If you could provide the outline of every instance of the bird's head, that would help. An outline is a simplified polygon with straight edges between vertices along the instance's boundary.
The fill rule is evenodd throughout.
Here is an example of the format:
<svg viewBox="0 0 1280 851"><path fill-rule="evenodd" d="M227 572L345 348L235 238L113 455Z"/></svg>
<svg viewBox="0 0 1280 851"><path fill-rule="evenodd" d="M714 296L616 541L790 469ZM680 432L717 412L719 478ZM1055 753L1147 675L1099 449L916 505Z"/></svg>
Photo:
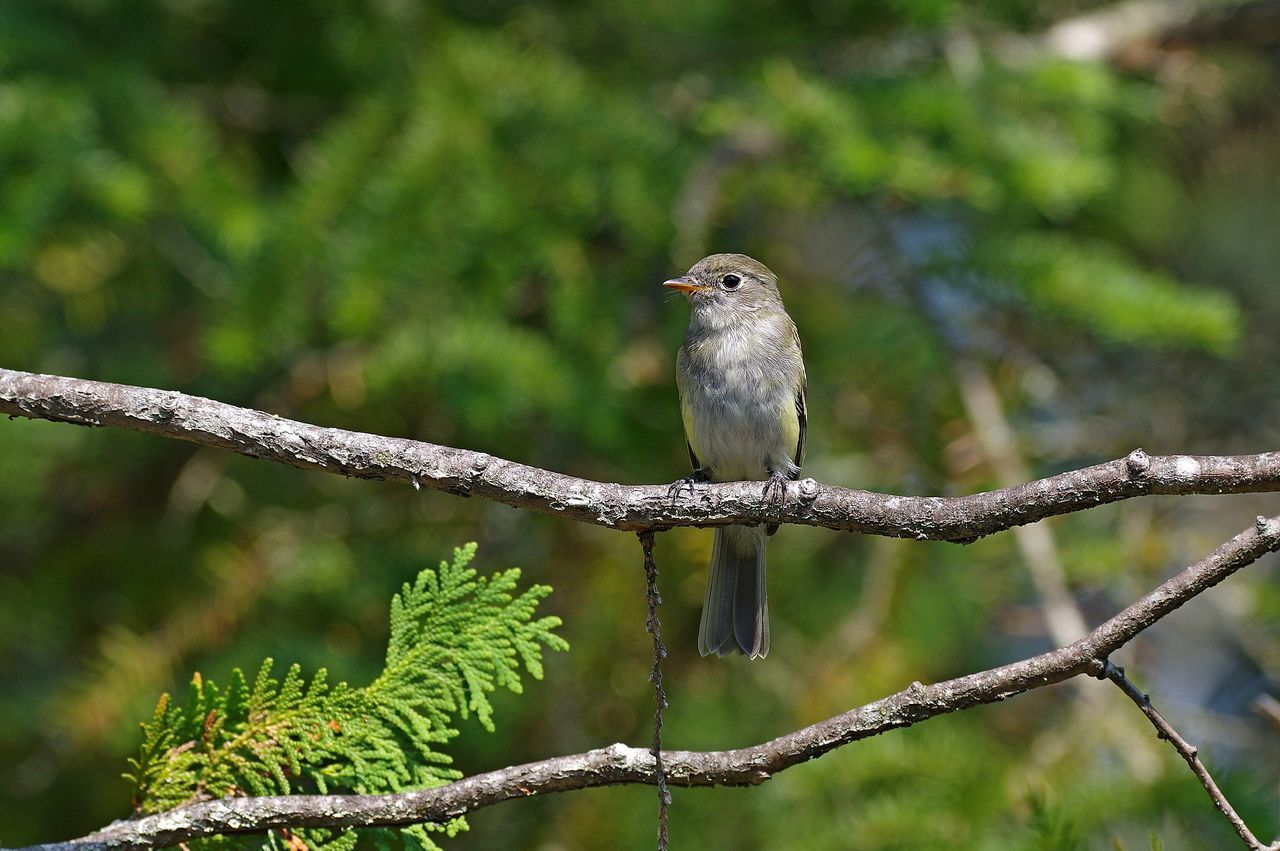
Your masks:
<svg viewBox="0 0 1280 851"><path fill-rule="evenodd" d="M740 254L715 254L704 258L693 265L685 275L663 282L664 286L683 293L690 303L694 322L715 327L723 327L748 318L759 311L783 311L776 275L761 263L748 256Z"/></svg>

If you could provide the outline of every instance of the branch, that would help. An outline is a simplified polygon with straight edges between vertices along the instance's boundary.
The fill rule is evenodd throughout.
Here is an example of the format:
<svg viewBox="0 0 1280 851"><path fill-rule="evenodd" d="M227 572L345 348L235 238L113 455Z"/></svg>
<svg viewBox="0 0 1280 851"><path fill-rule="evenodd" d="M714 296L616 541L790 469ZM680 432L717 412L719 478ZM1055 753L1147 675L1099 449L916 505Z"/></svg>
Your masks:
<svg viewBox="0 0 1280 851"><path fill-rule="evenodd" d="M1043 46L1051 53L1068 59L1101 61L1109 59L1136 43L1158 42L1192 22L1207 4L1193 0L1125 0L1055 23L1042 37Z"/></svg>
<svg viewBox="0 0 1280 851"><path fill-rule="evenodd" d="M1139 449L1120 459L989 492L957 497L895 496L820 484L810 478L789 485L785 506L769 506L757 481L698 485L692 498L672 499L666 485L625 485L592 481L509 461L488 454L410 440L317 426L178 392L0 369L0 414L92 426L110 426L184 440L289 465L365 479L399 480L461 495L476 495L512 506L615 529L640 531L673 527L773 522L798 524L894 537L965 542L1016 526L1125 499L1152 494L1208 494L1280 491L1280 452L1233 456L1150 456Z"/></svg>
<svg viewBox="0 0 1280 851"><path fill-rule="evenodd" d="M1151 704L1149 696L1138 689L1125 675L1123 669L1106 660L1100 676L1113 682L1137 705L1157 731L1158 738L1169 741L1171 745L1185 761L1207 792L1216 809L1226 818L1247 848L1253 851L1280 851L1280 841L1266 846L1252 833L1218 786L1199 757L1198 748L1187 742Z"/></svg>
<svg viewBox="0 0 1280 851"><path fill-rule="evenodd" d="M1011 664L928 686L916 682L901 692L759 745L736 750L712 752L662 751L664 774L668 784L686 786L757 785L786 769L849 743L977 705L996 702L1085 673L1103 677L1108 657L1156 621L1280 545L1280 517L1258 518L1257 522L1079 640L1063 648ZM656 783L654 754L649 750L616 744L609 747L493 771L430 790L386 795L360 796L307 795L224 799L194 804L136 820L119 822L80 840L35 847L45 849L98 849L164 846L211 835L256 832L285 827L388 827L447 820L510 799L599 786Z"/></svg>
<svg viewBox="0 0 1280 851"><path fill-rule="evenodd" d="M1280 32L1280 1L1268 0L1120 0L1056 22L1038 36L1005 33L996 37L995 44L1003 56L1015 60L1051 56L1080 61L1111 61L1123 66L1146 63L1163 50L1197 48L1223 43L1251 46L1274 45Z"/></svg>

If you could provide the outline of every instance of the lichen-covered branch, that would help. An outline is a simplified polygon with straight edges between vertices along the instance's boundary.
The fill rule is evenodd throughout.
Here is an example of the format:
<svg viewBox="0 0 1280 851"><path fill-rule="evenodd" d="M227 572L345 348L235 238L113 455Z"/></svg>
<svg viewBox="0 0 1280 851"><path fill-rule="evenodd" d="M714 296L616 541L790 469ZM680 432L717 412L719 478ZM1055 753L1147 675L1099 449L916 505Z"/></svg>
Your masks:
<svg viewBox="0 0 1280 851"><path fill-rule="evenodd" d="M780 522L904 538L965 541L1046 518L1134 497L1152 494L1207 494L1280 491L1280 452L1233 456L1155 456L1136 449L1128 457L989 492L957 497L898 496L824 485L809 478L789 485L785 506L768 505L757 482L696 485L693 495L672 499L666 485L626 485L586 480L463 449L313 425L178 392L0 369L0 414L94 426L110 426L190 441L284 464L366 479L393 479L630 532L679 526Z"/></svg>
<svg viewBox="0 0 1280 851"><path fill-rule="evenodd" d="M914 683L903 691L761 744L737 750L712 752L662 751L666 783L685 786L752 785L762 783L781 771L858 740L980 704L990 703L1083 674L1105 676L1108 657L1158 620L1268 552L1280 549L1280 517L1261 518L1253 525L1072 644L1032 658L936 684ZM126 847L159 847L217 834L256 832L283 827L373 827L442 821L510 799L608 785L657 783L654 756L649 749L617 745L484 773L433 790L378 796L331 796L309 795L228 799L200 803L135 820L121 821L82 839L37 847L45 849L104 849Z"/></svg>

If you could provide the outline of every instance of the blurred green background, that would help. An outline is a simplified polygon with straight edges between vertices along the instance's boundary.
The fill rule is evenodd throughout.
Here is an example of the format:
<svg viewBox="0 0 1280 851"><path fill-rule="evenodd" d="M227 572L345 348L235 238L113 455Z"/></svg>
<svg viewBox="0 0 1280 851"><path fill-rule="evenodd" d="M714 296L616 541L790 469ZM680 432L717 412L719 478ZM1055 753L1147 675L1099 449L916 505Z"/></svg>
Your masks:
<svg viewBox="0 0 1280 851"><path fill-rule="evenodd" d="M851 2L457 3L45 0L0 6L0 365L175 389L317 423L466 447L580 476L631 483L668 482L687 473L672 371L688 308L657 285L708 252L747 251L775 268L804 341L810 384L809 475L834 484L903 493L960 494L1119 456L1140 445L1150 452L1231 453L1280 449L1280 286L1280 43L1276 4ZM0 843L10 845L78 836L130 811L124 767L158 693L272 656L363 684L379 670L389 598L402 582L474 539L481 569L522 566L527 581L550 583L572 652L550 657L547 680L498 699L496 734L468 721L452 752L464 773L649 737L652 701L640 551L634 537L453 496L296 470L154 437L41 422L0 421ZM1135 500L959 547L785 528L770 544L773 653L762 662L699 659L695 637L712 534L688 528L660 535L670 748L720 750L756 743L921 681L952 677L1047 649L1079 623L1095 624L1280 503L1266 495ZM674 790L671 835L685 848L1212 848L1237 841L1190 774L1114 686L1082 680L861 742L749 790ZM1245 818L1266 840L1280 829L1280 593L1273 559L1191 603L1117 656L1204 756ZM635 786L510 803L476 813L455 848L650 848L654 837L655 792Z"/></svg>

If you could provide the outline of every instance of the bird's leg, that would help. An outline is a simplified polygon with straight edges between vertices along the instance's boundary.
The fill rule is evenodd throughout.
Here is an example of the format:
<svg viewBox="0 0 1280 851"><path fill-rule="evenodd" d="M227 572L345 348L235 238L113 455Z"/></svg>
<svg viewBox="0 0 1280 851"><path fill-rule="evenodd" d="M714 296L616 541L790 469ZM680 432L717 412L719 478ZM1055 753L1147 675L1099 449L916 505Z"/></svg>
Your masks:
<svg viewBox="0 0 1280 851"><path fill-rule="evenodd" d="M711 482L711 470L706 467L698 467L693 470L690 475L677 480L668 488L668 496L673 504L679 498L681 491L687 488L691 497L694 493L696 484Z"/></svg>

